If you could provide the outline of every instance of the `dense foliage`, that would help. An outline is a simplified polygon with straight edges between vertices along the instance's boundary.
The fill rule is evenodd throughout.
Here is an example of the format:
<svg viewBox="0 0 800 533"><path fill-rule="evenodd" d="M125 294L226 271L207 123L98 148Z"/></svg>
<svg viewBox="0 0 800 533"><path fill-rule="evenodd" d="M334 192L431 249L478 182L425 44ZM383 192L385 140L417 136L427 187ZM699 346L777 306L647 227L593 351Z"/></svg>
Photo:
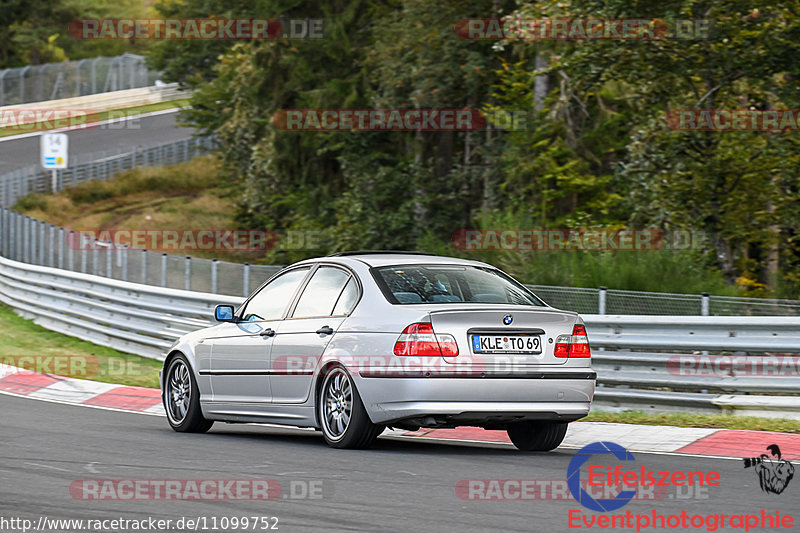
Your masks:
<svg viewBox="0 0 800 533"><path fill-rule="evenodd" d="M0 69L101 56L115 56L126 52L143 53L150 43L122 40L77 40L67 32L70 21L80 18L123 18L146 17L150 12L151 1L131 0L1 0L0 5Z"/></svg>
<svg viewBox="0 0 800 533"><path fill-rule="evenodd" d="M784 0L586 0L526 2L487 0L452 0L447 2L355 0L261 1L186 0L164 2L156 7L167 16L274 16L326 18L325 39L194 43L165 41L154 48L152 58L175 79L199 88L189 120L219 137L225 173L242 190L237 217L242 225L283 230L322 229L327 237L322 252L356 248L424 249L452 253L451 236L460 228L645 228L704 231L709 237L707 248L690 252L644 252L623 259L627 266L640 262L639 274L618 283L629 288L659 288L660 264L688 272L704 271L711 285L736 284L749 294L798 296L798 161L796 132L686 132L668 128L669 111L684 109L798 109L800 27L797 2ZM478 108L488 111L522 111L528 118L525 128L507 132L498 125L472 132L285 132L271 122L277 109L336 109L401 108ZM513 16L528 18L563 17L647 18L709 20L708 36L646 40L529 41L462 40L453 29L460 18ZM508 266L532 283L549 271L558 271L562 283L597 283L585 273L614 265L604 253L560 253L486 253L481 256ZM283 252L267 260L289 261L321 250Z"/></svg>

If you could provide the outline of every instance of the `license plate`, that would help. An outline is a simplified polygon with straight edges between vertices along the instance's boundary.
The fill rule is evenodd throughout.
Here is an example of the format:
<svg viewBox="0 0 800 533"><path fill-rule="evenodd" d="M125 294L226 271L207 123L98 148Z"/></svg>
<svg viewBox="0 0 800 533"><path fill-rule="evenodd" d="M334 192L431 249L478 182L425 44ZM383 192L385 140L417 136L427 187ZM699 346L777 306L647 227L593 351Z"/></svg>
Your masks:
<svg viewBox="0 0 800 533"><path fill-rule="evenodd" d="M536 335L518 335L514 336L498 335L473 335L472 339L473 353L484 353L507 354L511 353L522 354L537 354L541 353L541 344L540 337Z"/></svg>

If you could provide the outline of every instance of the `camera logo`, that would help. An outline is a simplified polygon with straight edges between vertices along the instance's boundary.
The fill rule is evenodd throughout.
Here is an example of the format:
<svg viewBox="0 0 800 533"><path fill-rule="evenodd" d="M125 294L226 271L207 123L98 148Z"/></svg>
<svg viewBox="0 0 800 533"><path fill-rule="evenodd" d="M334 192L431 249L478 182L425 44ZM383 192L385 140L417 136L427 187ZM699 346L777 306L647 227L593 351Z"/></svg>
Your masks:
<svg viewBox="0 0 800 533"><path fill-rule="evenodd" d="M781 494L786 488L794 475L794 465L788 461L781 459L781 452L778 445L772 444L765 448L771 452L771 457L763 454L756 458L744 458L744 468L748 468L753 467L759 478L760 486L763 492L777 494Z"/></svg>

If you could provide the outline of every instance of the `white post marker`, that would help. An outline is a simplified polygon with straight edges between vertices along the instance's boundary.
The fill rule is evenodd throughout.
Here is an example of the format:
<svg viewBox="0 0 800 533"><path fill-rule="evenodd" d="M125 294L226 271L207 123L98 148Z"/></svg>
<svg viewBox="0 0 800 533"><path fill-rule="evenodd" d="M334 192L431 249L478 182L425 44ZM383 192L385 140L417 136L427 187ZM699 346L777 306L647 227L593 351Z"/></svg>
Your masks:
<svg viewBox="0 0 800 533"><path fill-rule="evenodd" d="M61 133L46 133L41 135L40 147L41 159L41 164L43 168L52 170L52 193L57 192L57 169L65 169L68 165L68 138L67 134Z"/></svg>

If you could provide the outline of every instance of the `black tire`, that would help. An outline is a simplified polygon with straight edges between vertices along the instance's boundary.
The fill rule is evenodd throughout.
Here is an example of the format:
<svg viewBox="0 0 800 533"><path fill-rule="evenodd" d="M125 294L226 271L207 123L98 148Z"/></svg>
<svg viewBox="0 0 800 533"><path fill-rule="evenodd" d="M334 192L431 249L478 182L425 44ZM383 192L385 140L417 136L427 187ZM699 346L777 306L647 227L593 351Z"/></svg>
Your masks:
<svg viewBox="0 0 800 533"><path fill-rule="evenodd" d="M362 449L370 447L385 428L385 426L373 424L370 420L359 394L351 377L343 367L337 366L330 369L325 373L319 392L317 406L320 425L326 443L332 447L343 449Z"/></svg>
<svg viewBox="0 0 800 533"><path fill-rule="evenodd" d="M542 422L525 421L508 425L507 432L512 443L521 451L549 451L558 447L563 441L565 437L568 424L560 422Z"/></svg>
<svg viewBox="0 0 800 533"><path fill-rule="evenodd" d="M200 433L207 432L212 426L214 422L203 417L199 401L199 391L191 367L183 354L179 354L172 359L166 369L163 385L162 400L170 426L177 432Z"/></svg>

